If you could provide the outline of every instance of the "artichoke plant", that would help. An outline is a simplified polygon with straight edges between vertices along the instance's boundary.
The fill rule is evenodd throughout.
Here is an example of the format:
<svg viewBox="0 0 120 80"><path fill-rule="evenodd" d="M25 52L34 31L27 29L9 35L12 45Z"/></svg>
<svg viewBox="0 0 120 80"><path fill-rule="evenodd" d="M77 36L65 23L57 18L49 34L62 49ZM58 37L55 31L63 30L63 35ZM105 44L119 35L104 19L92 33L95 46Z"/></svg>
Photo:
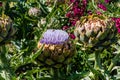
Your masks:
<svg viewBox="0 0 120 80"><path fill-rule="evenodd" d="M75 54L75 47L73 43L72 45L72 41L69 40L69 36L67 32L60 30L49 29L43 34L43 38L38 42L38 48L40 48L44 43L44 46L41 54L38 56L37 61L41 63L43 65L48 67L59 68L60 68L65 65L70 63L72 58Z"/></svg>
<svg viewBox="0 0 120 80"><path fill-rule="evenodd" d="M85 50L88 49L100 49L98 50L105 48L103 47L107 47L110 43L111 44L113 39L115 39L116 32L117 34L116 27L114 25L113 21L109 18L104 15L100 15L95 14L91 15L90 15L82 17L81 20L77 21L75 27L76 25L76 28L74 32L74 33L79 44L82 45L83 48L81 48Z"/></svg>
<svg viewBox="0 0 120 80"><path fill-rule="evenodd" d="M13 36L16 31L16 30L13 26L12 20L7 16L5 16L5 18L0 17L0 45L4 44L6 42Z"/></svg>

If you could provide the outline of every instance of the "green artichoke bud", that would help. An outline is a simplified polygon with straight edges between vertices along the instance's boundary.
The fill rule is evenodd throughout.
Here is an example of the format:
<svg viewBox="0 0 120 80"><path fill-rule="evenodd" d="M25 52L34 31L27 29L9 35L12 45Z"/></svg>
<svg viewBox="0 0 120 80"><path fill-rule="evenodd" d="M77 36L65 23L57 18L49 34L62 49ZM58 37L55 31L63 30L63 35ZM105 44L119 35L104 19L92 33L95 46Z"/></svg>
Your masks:
<svg viewBox="0 0 120 80"><path fill-rule="evenodd" d="M0 17L0 45L5 43L6 42L15 34L16 30L12 25L12 21L9 17L5 16L7 17L5 18Z"/></svg>
<svg viewBox="0 0 120 80"><path fill-rule="evenodd" d="M74 32L74 33L79 44L81 44L84 50L88 49L92 49L90 48L94 49L97 48L95 49L99 48L99 49L104 47L107 46L112 43L112 38L113 40L116 34L116 29L112 20L107 17L103 15L99 15L93 14L94 15L85 16L80 19L82 20L77 21L75 27L76 25L76 28Z"/></svg>
<svg viewBox="0 0 120 80"><path fill-rule="evenodd" d="M41 10L40 9L35 7L31 7L28 12L28 15L33 17L37 17L41 14Z"/></svg>
<svg viewBox="0 0 120 80"><path fill-rule="evenodd" d="M73 43L72 45L72 41L69 40L69 36L67 32L66 34L66 32L61 30L56 30L50 29L48 30L43 34L43 38L38 42L38 48L42 47L40 46L44 44L45 44L45 45L41 54L38 56L37 61L38 61L45 66L49 67L60 68L65 65L69 64L71 62L72 58L75 54L75 47Z"/></svg>

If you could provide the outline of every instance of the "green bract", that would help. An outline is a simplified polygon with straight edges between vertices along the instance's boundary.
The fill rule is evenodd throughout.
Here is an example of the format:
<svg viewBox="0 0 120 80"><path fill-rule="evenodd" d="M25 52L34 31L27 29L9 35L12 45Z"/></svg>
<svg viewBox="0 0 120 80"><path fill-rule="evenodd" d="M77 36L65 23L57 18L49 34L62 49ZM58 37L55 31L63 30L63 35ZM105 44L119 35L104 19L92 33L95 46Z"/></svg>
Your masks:
<svg viewBox="0 0 120 80"><path fill-rule="evenodd" d="M79 42L86 51L86 49L97 48L103 48L104 46L108 46L111 42L112 44L112 38L113 40L116 34L116 27L115 27L113 22L107 17L103 15L99 15L93 14L94 15L85 16L80 19L82 20L77 21L76 26L75 24L76 28L74 32L75 35L78 42L78 44Z"/></svg>

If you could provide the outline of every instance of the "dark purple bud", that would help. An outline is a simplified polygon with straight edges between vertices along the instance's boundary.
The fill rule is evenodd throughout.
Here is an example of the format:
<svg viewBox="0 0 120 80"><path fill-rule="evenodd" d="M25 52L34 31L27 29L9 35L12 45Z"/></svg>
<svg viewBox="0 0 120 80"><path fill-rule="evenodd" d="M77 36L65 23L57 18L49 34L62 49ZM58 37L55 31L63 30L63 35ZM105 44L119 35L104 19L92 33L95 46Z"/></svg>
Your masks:
<svg viewBox="0 0 120 80"><path fill-rule="evenodd" d="M97 5L100 9L101 9L105 11L108 9L105 7L106 6L100 3Z"/></svg>
<svg viewBox="0 0 120 80"><path fill-rule="evenodd" d="M78 20L70 20L70 21L73 27L74 25L75 27L75 25L77 21Z"/></svg>
<svg viewBox="0 0 120 80"><path fill-rule="evenodd" d="M69 27L70 26L63 26L62 30L67 30Z"/></svg>
<svg viewBox="0 0 120 80"><path fill-rule="evenodd" d="M71 12L68 12L66 15L66 17L70 18L71 16Z"/></svg>
<svg viewBox="0 0 120 80"><path fill-rule="evenodd" d="M0 2L0 6L2 6L2 2Z"/></svg>
<svg viewBox="0 0 120 80"><path fill-rule="evenodd" d="M69 34L69 35L71 39L75 39L76 38L74 34L70 33Z"/></svg>
<svg viewBox="0 0 120 80"><path fill-rule="evenodd" d="M90 15L92 15L92 11L90 10L89 10L86 12Z"/></svg>
<svg viewBox="0 0 120 80"><path fill-rule="evenodd" d="M70 0L70 3L72 3L76 0Z"/></svg>
<svg viewBox="0 0 120 80"><path fill-rule="evenodd" d="M88 5L87 4L87 0L82 0L84 6Z"/></svg>
<svg viewBox="0 0 120 80"><path fill-rule="evenodd" d="M102 13L103 12L97 11L96 10L96 14L101 15Z"/></svg>
<svg viewBox="0 0 120 80"><path fill-rule="evenodd" d="M105 3L109 3L111 1L109 0L104 0Z"/></svg>

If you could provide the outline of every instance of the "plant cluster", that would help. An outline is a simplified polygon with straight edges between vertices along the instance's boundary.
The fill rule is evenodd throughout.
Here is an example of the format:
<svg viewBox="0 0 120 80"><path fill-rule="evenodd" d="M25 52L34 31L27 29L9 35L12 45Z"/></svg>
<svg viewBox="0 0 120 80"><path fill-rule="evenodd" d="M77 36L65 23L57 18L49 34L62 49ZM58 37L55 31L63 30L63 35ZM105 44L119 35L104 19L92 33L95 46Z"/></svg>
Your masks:
<svg viewBox="0 0 120 80"><path fill-rule="evenodd" d="M119 80L120 78L120 0L1 0L0 3L0 80Z"/></svg>

